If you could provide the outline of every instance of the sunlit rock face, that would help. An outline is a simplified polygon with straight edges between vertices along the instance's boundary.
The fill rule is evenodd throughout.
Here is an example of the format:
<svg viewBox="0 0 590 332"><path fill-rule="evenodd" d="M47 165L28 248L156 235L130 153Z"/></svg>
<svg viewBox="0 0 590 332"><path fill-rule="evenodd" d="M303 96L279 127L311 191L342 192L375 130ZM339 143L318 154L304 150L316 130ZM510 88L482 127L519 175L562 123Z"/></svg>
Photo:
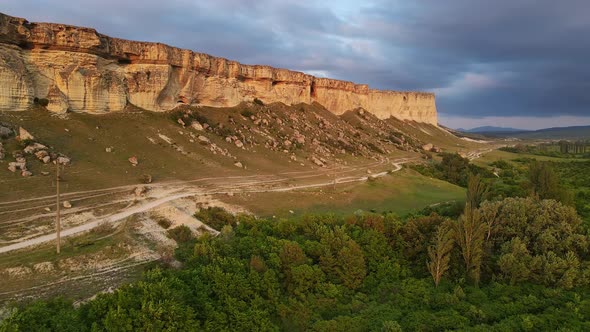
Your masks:
<svg viewBox="0 0 590 332"><path fill-rule="evenodd" d="M244 65L234 61L156 43L137 42L108 37L98 33L93 29L46 23L30 23L23 19L0 14L0 110L25 110L36 98L49 100L48 110L55 112L71 111L97 113L120 111L129 103L150 111L167 111L179 103L213 106L231 106L258 98L266 103L279 102L289 104L318 102L334 113L341 114L349 110L361 107L381 118L394 117L437 125L437 114L434 95L429 93L372 90L367 86L344 81L316 77L299 72L265 66Z"/></svg>

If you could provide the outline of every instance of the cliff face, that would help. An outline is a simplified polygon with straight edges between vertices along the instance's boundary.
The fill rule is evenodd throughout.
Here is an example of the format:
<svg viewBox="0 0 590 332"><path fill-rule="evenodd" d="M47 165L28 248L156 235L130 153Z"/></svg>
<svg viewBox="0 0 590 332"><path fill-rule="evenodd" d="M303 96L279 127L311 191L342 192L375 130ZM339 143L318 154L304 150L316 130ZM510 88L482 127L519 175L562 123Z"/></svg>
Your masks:
<svg viewBox="0 0 590 332"><path fill-rule="evenodd" d="M129 103L151 111L164 111L173 108L178 102L211 106L231 106L258 98L267 103L280 102L287 104L318 102L334 113L339 114L351 109L361 107L381 118L395 117L401 119L437 124L437 117L434 94L425 93L371 90L367 85L359 85L349 82L315 77L303 73L263 66L244 65L234 61L172 47L163 44L131 41L113 38L98 33L93 29L76 27L59 24L30 23L23 19L0 14L0 110L23 110L33 103L34 98L47 98L49 102L48 109L55 112L75 111L97 113L120 111Z"/></svg>

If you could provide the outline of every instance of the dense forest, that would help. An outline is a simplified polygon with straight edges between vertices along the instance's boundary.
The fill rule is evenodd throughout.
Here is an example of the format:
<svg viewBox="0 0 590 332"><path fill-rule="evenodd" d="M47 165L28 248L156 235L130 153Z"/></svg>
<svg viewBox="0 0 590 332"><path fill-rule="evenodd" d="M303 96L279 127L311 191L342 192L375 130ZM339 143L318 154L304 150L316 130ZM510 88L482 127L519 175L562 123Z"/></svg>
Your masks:
<svg viewBox="0 0 590 332"><path fill-rule="evenodd" d="M526 153L544 156L548 156L562 158L590 158L590 141L585 141L581 140L575 141L559 140L561 141L528 145L526 144L518 144L513 146L500 148L500 150L515 153Z"/></svg>
<svg viewBox="0 0 590 332"><path fill-rule="evenodd" d="M180 269L160 267L147 271L141 280L77 306L66 299L33 302L16 308L0 325L0 331L364 331L440 331L449 330L490 331L590 331L590 241L588 228L576 211L578 203L570 188L584 186L585 177L578 174L575 180L563 181L559 178L577 170L573 167L522 159L514 163L496 162L493 171L476 167L454 155L447 155L442 162L420 169L467 187L466 203L460 207L429 209L402 219L392 214L359 213L346 217L314 215L278 220L258 219L252 216L232 216L219 209L202 210L198 217L221 231L219 236L205 236L195 239L182 230L171 231L171 235L181 243L175 258L183 263Z"/></svg>

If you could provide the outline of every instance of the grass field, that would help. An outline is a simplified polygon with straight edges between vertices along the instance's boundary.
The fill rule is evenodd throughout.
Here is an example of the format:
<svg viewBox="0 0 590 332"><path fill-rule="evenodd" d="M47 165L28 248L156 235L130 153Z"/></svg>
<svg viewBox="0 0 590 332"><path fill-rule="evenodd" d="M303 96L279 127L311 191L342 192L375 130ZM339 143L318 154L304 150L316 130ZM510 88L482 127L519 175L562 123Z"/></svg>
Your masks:
<svg viewBox="0 0 590 332"><path fill-rule="evenodd" d="M583 161L583 159L568 159L537 155L521 153L513 153L499 150L495 150L484 154L479 158L472 161L475 165L482 166L486 166L495 161L500 160L510 161L516 159L524 158L528 158L535 159L539 161L569 162L574 161Z"/></svg>
<svg viewBox="0 0 590 332"><path fill-rule="evenodd" d="M290 215L290 210L297 214L314 213L332 213L340 215L351 214L358 210L371 211L379 213L386 212L393 212L401 216L420 209L432 204L451 201L461 201L465 199L464 189L446 182L435 179L425 177L411 170L404 169L398 172L364 183L342 184L337 185L336 190L332 188L326 188L320 191L316 190L307 190L285 193L267 193L238 195L222 199L226 202L242 206L258 216L285 216Z"/></svg>

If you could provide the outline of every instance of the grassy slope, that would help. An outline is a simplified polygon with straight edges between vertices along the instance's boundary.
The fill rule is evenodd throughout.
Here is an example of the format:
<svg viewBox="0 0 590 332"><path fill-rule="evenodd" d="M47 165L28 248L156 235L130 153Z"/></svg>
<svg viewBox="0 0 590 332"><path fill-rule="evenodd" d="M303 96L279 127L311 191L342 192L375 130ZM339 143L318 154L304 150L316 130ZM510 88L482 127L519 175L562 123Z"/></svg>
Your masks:
<svg viewBox="0 0 590 332"><path fill-rule="evenodd" d="M62 192L98 189L139 183L142 174L151 174L157 182L168 180L186 180L205 177L243 175L262 173L270 174L287 171L311 171L310 162L304 158L309 151L296 150L298 161L293 163L287 154L277 151L270 151L260 146L244 151L224 142L223 138L208 132L199 132L179 126L167 114L137 111L95 115L72 113L64 119L39 108L24 112L0 112L0 121L22 126L31 132L40 143L50 146L54 151L66 154L73 159L73 165L66 168ZM407 169L369 183L339 184L335 193L329 188L283 193L240 195L223 198L261 215L288 215L289 211L317 213L326 212L344 214L359 210L392 211L401 215L434 203L464 199L464 190L444 182L427 178ZM65 259L83 260L91 254L110 259L124 258L127 252L115 250L115 244L134 242L126 230L104 238L92 233L73 238L64 243L62 255L58 258L51 243L28 251L20 251L7 255L0 255L0 270L12 267L25 267L31 269L39 262L51 262L57 265ZM28 166L35 175L29 178L23 178L6 170L7 162L14 160L10 156L0 163L0 185L5 189L0 191L0 202L54 194L55 189L53 176L41 176L41 171L55 172L55 166L42 164L29 155ZM11 279L0 286L0 294L55 281L64 276L77 277L79 272L65 273L48 277L45 273L40 280L34 273L21 280ZM241 169L234 166L235 159L213 154L200 144L190 142L189 131L196 135L203 134L219 146L227 149L249 168ZM47 295L65 293L81 298L92 294L95 290L88 283L73 290L69 282L48 291ZM206 108L201 111L214 122L222 122L232 115L238 120L239 108L215 109ZM425 140L445 147L451 144L462 144L460 140L450 138L435 129L432 137L421 132L416 134ZM351 165L373 161L348 155L337 156L342 161ZM45 213L36 211L11 212L0 216L1 221L24 217L27 213ZM389 158L416 157L416 152L393 150ZM4 142L8 153L22 148L12 139ZM46 218L26 227L38 227L45 223L51 227L52 218ZM271 110L289 115L290 109L284 105ZM131 156L137 156L140 165L133 167L127 160ZM172 146L160 138L158 134L166 135L176 143ZM77 206L94 203L95 198L73 203ZM415 123L404 130L411 133L415 128ZM113 146L113 152L107 153L104 148ZM333 114L328 120L337 121ZM179 153L178 146L187 153ZM311 111L317 107L313 106L307 106ZM7 293L1 301L13 293ZM98 197L97 203L105 197ZM97 284L96 289L105 286ZM157 143L151 143L148 137ZM372 169L375 173L381 169Z"/></svg>
<svg viewBox="0 0 590 332"><path fill-rule="evenodd" d="M197 153L203 154L204 148L196 144L188 144L188 138L178 134L178 129L170 125L170 121L164 115L146 112L130 112L99 115L77 114L69 114L67 120L51 115L44 111L39 110L15 114L5 113L0 114L0 119L22 126L30 131L39 141L72 158L74 166L65 170L64 178L67 182L63 190L70 191L96 189L138 183L142 174L148 173L160 180L189 178L200 170L211 169L199 166L210 164L221 168L231 166L231 162L212 158L202 158ZM36 176L24 179L17 175L6 171L3 165L0 174L0 182L15 186L10 192L0 193L0 199L21 198L51 194L54 190L52 177L44 177L39 175L43 170L55 173L54 165L43 165L29 156L28 166ZM186 151L195 153L194 155L183 156L158 137L158 133L162 133L185 147ZM139 160L138 167L132 167L127 159L135 155ZM114 147L114 152L110 153L105 152L105 147ZM154 139L158 144L149 143L148 136Z"/></svg>
<svg viewBox="0 0 590 332"><path fill-rule="evenodd" d="M488 153L483 154L481 157L472 161L476 165L484 167L495 161L499 160L503 160L508 161L521 158L528 158L535 159L539 161L569 162L574 161L579 161L582 159L568 159L537 155L521 153L513 153L499 150L495 150Z"/></svg>
<svg viewBox="0 0 590 332"><path fill-rule="evenodd" d="M413 171L405 169L376 180L359 184L338 184L335 192L332 188L325 188L322 192L308 190L288 193L269 193L241 195L222 199L234 204L242 205L257 215L266 216L286 216L291 209L296 213L320 213L349 214L361 209L366 211L373 210L377 212L391 211L403 215L432 204L449 201L464 200L464 189L440 180L425 177Z"/></svg>

